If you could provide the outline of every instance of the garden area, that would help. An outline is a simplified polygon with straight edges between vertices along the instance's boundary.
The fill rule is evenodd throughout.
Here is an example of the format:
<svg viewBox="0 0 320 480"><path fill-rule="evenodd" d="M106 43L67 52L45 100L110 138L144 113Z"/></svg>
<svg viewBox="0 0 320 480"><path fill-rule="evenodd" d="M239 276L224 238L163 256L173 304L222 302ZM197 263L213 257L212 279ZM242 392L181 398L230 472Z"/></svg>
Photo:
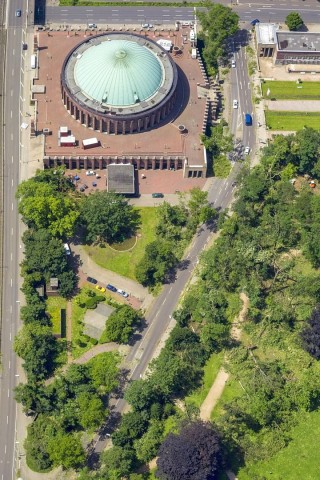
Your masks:
<svg viewBox="0 0 320 480"><path fill-rule="evenodd" d="M89 245L85 247L86 251L93 261L102 267L115 272L126 277L136 280L135 275L135 268L143 256L146 246L156 239L155 230L158 220L156 208L152 207L144 207L138 209L140 216L141 224L136 236L126 240L122 243L108 244L104 246L94 245Z"/></svg>
<svg viewBox="0 0 320 480"><path fill-rule="evenodd" d="M266 124L269 129L279 131L281 130L286 131L295 131L302 130L305 126L310 127L318 130L320 125L320 112L303 112L281 111L274 111L266 110L265 112Z"/></svg>
<svg viewBox="0 0 320 480"><path fill-rule="evenodd" d="M261 85L263 97L270 100L272 98L279 100L291 99L292 100L319 100L320 94L320 82L306 82L300 81L298 84L294 81L263 81Z"/></svg>
<svg viewBox="0 0 320 480"><path fill-rule="evenodd" d="M60 338L66 338L66 312L67 302L65 298L58 296L55 297L48 297L46 301L46 310L50 317L52 324L52 330L53 334Z"/></svg>

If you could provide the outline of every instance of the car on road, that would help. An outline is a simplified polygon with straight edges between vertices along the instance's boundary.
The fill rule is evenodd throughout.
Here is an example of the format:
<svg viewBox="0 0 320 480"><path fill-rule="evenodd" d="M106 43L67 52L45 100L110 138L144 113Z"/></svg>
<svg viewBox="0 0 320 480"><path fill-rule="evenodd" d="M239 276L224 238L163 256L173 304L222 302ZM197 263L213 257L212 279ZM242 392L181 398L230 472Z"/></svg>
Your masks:
<svg viewBox="0 0 320 480"><path fill-rule="evenodd" d="M244 152L244 153L248 155L250 152L250 147L248 146L246 146Z"/></svg>
<svg viewBox="0 0 320 480"><path fill-rule="evenodd" d="M238 100L234 99L236 100L233 100L233 108L236 109L238 108Z"/></svg>
<svg viewBox="0 0 320 480"><path fill-rule="evenodd" d="M142 25L142 28L153 28L153 24L146 23Z"/></svg>
<svg viewBox="0 0 320 480"><path fill-rule="evenodd" d="M122 289L118 289L117 292L119 294L125 298L129 297L129 294L123 290Z"/></svg>
<svg viewBox="0 0 320 480"><path fill-rule="evenodd" d="M103 287L99 285L96 285L95 287L99 292L104 293L106 292L106 289Z"/></svg>
<svg viewBox="0 0 320 480"><path fill-rule="evenodd" d="M28 49L28 45L26 43L22 43L22 48L23 50L27 50Z"/></svg>
<svg viewBox="0 0 320 480"><path fill-rule="evenodd" d="M111 284L107 284L106 287L107 289L113 292L117 292L117 288Z"/></svg>
<svg viewBox="0 0 320 480"><path fill-rule="evenodd" d="M21 10L19 9L17 9L15 13L16 18L17 17L21 17Z"/></svg>
<svg viewBox="0 0 320 480"><path fill-rule="evenodd" d="M259 19L255 19L253 20L249 23L253 26L254 26L258 23L260 23L260 20Z"/></svg>
<svg viewBox="0 0 320 480"><path fill-rule="evenodd" d="M246 113L245 116L245 125L247 126L251 126L252 124L252 116L248 113Z"/></svg>
<svg viewBox="0 0 320 480"><path fill-rule="evenodd" d="M98 282L97 280L92 277L88 276L87 279L88 282L93 284L97 284Z"/></svg>
<svg viewBox="0 0 320 480"><path fill-rule="evenodd" d="M152 198L163 198L164 196L164 194L162 193L152 193Z"/></svg>
<svg viewBox="0 0 320 480"><path fill-rule="evenodd" d="M236 67L236 61L233 59L231 62L231 67L234 68Z"/></svg>

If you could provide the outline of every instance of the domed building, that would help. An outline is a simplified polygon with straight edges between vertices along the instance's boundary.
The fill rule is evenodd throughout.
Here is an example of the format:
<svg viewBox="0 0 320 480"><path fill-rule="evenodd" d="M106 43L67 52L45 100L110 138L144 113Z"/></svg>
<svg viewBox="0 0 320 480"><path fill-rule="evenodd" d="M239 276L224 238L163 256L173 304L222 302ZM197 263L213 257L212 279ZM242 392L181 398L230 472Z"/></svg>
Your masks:
<svg viewBox="0 0 320 480"><path fill-rule="evenodd" d="M111 134L125 134L144 131L153 128L162 123L173 107L176 97L178 74L176 65L167 52L157 43L140 35L121 33L117 32L99 35L92 37L77 45L68 55L63 64L61 75L61 89L63 102L70 114L82 124L94 130Z"/></svg>

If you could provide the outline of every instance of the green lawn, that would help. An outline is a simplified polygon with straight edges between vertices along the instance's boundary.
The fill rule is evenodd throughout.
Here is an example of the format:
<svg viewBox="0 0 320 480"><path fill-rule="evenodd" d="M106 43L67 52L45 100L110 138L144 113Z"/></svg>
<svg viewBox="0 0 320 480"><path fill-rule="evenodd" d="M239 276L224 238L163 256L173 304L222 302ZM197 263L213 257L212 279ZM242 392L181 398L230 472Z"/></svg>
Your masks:
<svg viewBox="0 0 320 480"><path fill-rule="evenodd" d="M320 94L320 82L303 82L298 84L294 81L267 81L262 84L262 89L263 97L267 99L274 98L278 100L283 99L298 99L319 100ZM268 96L267 95L268 88L270 92Z"/></svg>
<svg viewBox="0 0 320 480"><path fill-rule="evenodd" d="M146 245L155 240L155 228L158 221L155 207L144 207L138 209L141 217L141 226L135 246L129 251L124 252L116 250L107 246L104 248L97 246L89 246L85 247L87 252L91 257L93 261L102 267L115 272L124 276L135 280L135 267L142 257L144 253Z"/></svg>
<svg viewBox="0 0 320 480"><path fill-rule="evenodd" d="M320 112L299 112L277 111L273 111L267 110L266 112L265 110L266 124L270 130L298 131L302 129L306 126L311 127L317 130L320 128Z"/></svg>
<svg viewBox="0 0 320 480"><path fill-rule="evenodd" d="M67 303L65 299L59 296L55 297L49 297L46 301L46 310L47 312L50 316L53 327L53 333L57 335L66 336L62 334L61 327L61 309L66 309L66 307Z"/></svg>
<svg viewBox="0 0 320 480"><path fill-rule="evenodd" d="M205 366L204 365L203 385L191 394L185 398L186 403L191 403L195 405L199 408L203 402L207 395L214 381L221 366L223 359L223 353L221 352L219 353L213 353L208 360Z"/></svg>
<svg viewBox="0 0 320 480"><path fill-rule="evenodd" d="M300 423L290 431L292 440L287 447L281 450L267 461L262 462L258 462L239 471L237 477L241 480L251 480L255 478L259 479L274 480L314 480L320 478L320 461L318 443L320 436L320 411L316 411L302 416Z"/></svg>
<svg viewBox="0 0 320 480"><path fill-rule="evenodd" d="M221 155L213 159L213 166L214 176L222 178L227 178L231 170L231 164L229 160L227 159L225 155Z"/></svg>

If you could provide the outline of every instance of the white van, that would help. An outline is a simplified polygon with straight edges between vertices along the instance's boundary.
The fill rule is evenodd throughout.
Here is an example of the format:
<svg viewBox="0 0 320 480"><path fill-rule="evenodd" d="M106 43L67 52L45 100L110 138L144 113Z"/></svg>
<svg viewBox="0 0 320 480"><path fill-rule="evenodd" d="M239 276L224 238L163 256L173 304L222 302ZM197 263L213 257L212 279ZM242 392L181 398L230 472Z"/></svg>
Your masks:
<svg viewBox="0 0 320 480"><path fill-rule="evenodd" d="M31 68L34 69L36 68L37 64L37 56L34 54L32 54L31 57Z"/></svg>

